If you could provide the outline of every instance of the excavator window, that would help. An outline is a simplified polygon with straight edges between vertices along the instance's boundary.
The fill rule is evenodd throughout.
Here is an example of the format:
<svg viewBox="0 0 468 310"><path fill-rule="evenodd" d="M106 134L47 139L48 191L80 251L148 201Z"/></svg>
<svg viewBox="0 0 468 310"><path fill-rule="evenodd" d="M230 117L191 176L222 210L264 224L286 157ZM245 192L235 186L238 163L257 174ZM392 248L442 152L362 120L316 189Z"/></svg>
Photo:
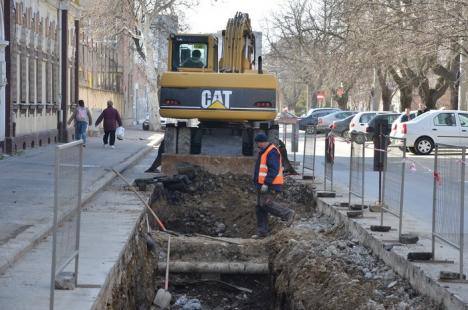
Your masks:
<svg viewBox="0 0 468 310"><path fill-rule="evenodd" d="M207 56L208 48L207 44L193 43L185 43L179 45L178 59L176 60L179 64L178 67L193 68L202 68L207 67Z"/></svg>
<svg viewBox="0 0 468 310"><path fill-rule="evenodd" d="M207 54L212 53L209 50L208 37L202 36L180 35L176 35L172 37L172 71L179 71L178 68L208 68L208 57L212 56Z"/></svg>

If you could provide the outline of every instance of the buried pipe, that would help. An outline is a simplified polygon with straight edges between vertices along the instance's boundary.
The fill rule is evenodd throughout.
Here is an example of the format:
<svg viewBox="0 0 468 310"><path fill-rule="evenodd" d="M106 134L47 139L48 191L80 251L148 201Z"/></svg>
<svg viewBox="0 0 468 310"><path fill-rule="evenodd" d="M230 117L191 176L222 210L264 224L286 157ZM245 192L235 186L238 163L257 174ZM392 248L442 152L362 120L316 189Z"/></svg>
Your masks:
<svg viewBox="0 0 468 310"><path fill-rule="evenodd" d="M233 274L268 274L269 272L268 264L266 263L221 262L183 262L179 261L177 262L170 262L169 265L171 272L178 273L210 273ZM164 271L166 268L166 262L160 262L157 267L159 271Z"/></svg>

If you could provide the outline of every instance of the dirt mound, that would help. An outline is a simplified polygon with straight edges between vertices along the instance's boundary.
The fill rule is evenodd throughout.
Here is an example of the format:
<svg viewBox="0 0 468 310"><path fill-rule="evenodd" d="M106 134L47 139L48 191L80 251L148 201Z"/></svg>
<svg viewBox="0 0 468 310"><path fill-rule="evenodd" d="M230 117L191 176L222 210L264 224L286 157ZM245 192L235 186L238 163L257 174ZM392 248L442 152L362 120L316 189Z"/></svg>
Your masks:
<svg viewBox="0 0 468 310"><path fill-rule="evenodd" d="M371 253L357 241L350 238L343 227L337 226L328 218L317 217L305 222L298 223L293 229L284 230L277 234L270 244L270 252L271 273L276 297L274 309L373 309L418 309L425 310L442 308L431 303L429 299L418 294L411 286Z"/></svg>
<svg viewBox="0 0 468 310"><path fill-rule="evenodd" d="M256 233L256 220L255 216L256 194L251 177L228 174L217 176L201 171L196 174L191 184L181 189L173 189L156 186L152 196L152 207L162 219L169 229L187 234L200 233L214 236L237 237L249 237ZM307 207L311 205L313 198L312 192L306 186L288 178L279 202L300 212L304 212ZM275 228L278 221L272 218L271 223L273 232L278 231Z"/></svg>

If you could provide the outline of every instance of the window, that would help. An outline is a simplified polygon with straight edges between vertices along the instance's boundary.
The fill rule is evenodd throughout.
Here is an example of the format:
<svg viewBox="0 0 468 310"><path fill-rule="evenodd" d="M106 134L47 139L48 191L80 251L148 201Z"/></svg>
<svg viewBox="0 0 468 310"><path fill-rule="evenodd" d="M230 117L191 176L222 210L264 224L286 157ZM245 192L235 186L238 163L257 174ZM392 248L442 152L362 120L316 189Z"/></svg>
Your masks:
<svg viewBox="0 0 468 310"><path fill-rule="evenodd" d="M361 115L360 119L360 123L367 123L377 114L373 113L369 113Z"/></svg>
<svg viewBox="0 0 468 310"><path fill-rule="evenodd" d="M455 115L454 113L441 113L435 117L434 118L434 125L437 126L456 126L456 122Z"/></svg>
<svg viewBox="0 0 468 310"><path fill-rule="evenodd" d="M390 115L386 117L387 119L387 123L390 125L400 116L398 115ZM413 119L412 117L411 119Z"/></svg>
<svg viewBox="0 0 468 310"><path fill-rule="evenodd" d="M459 117L460 123L462 127L468 127L468 114L465 114L459 113Z"/></svg>
<svg viewBox="0 0 468 310"><path fill-rule="evenodd" d="M202 68L207 66L207 61L208 47L206 43L184 43L179 45L178 55L178 59L179 67L194 68Z"/></svg>

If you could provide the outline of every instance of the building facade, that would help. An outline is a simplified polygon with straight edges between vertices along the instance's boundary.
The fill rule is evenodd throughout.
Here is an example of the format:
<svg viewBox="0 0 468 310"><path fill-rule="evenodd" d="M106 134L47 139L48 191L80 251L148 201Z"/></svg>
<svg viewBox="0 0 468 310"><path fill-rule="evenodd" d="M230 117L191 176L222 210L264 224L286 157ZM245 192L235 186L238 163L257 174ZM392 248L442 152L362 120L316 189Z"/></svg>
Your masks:
<svg viewBox="0 0 468 310"><path fill-rule="evenodd" d="M4 137L0 136L3 152L11 153L60 141L67 141L72 138L73 133L68 130L66 122L70 112L70 107L77 101L78 93L77 72L79 23L80 9L78 0L71 1L45 0L3 0L3 15L5 28L5 41L9 41L5 49L6 77L4 117Z"/></svg>

